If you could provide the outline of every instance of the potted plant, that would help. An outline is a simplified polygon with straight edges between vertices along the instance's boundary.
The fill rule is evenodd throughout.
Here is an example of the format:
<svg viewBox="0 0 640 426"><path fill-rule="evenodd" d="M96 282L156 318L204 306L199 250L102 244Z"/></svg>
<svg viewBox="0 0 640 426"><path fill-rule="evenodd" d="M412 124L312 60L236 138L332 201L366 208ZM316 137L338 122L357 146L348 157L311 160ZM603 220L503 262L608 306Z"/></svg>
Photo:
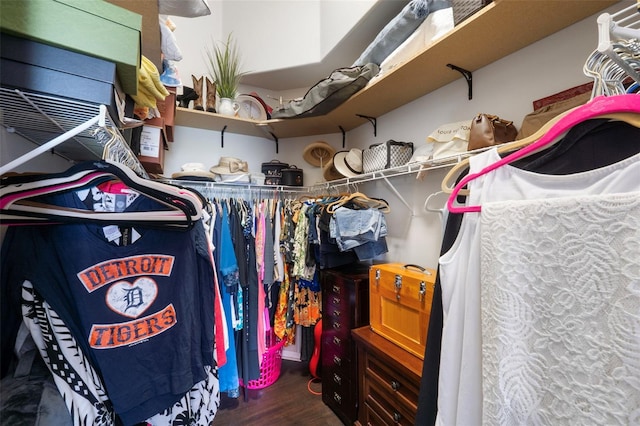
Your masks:
<svg viewBox="0 0 640 426"><path fill-rule="evenodd" d="M236 44L230 32L226 41L218 44L214 43L207 51L208 66L210 75L214 81L217 94L219 98L219 104L218 113L226 115L235 115L239 107L235 101L238 86L242 77L246 72L241 70L240 54Z"/></svg>

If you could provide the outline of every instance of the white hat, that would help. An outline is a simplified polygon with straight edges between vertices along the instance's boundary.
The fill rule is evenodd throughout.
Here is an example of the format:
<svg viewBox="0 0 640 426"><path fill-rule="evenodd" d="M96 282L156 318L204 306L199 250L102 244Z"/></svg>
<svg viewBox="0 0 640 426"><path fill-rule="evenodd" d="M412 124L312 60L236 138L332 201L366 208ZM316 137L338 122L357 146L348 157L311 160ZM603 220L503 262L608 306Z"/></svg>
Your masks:
<svg viewBox="0 0 640 426"><path fill-rule="evenodd" d="M339 173L346 177L354 177L363 173L362 160L362 151L357 148L353 148L348 151L340 151L335 154L333 158L333 162L335 167Z"/></svg>
<svg viewBox="0 0 640 426"><path fill-rule="evenodd" d="M215 175L209 171L207 171L203 163L186 163L181 166L181 171L172 174L172 178L176 179L179 178L187 179L188 178L204 178L208 179L213 180L215 179Z"/></svg>

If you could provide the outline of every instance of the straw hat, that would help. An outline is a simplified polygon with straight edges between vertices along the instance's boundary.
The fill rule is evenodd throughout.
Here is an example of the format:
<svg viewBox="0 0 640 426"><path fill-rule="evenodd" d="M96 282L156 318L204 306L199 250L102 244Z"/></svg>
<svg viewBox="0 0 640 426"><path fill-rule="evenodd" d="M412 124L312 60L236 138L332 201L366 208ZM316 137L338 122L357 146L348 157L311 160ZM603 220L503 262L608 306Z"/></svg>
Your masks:
<svg viewBox="0 0 640 426"><path fill-rule="evenodd" d="M174 179L180 179L197 178L201 179L203 178L213 180L215 179L215 175L209 171L207 171L204 164L200 163L186 163L181 166L181 171L172 174L171 177Z"/></svg>
<svg viewBox="0 0 640 426"><path fill-rule="evenodd" d="M362 158L362 150L353 147L350 151L340 151L335 154L333 158L333 163L338 172L345 177L354 177L363 173Z"/></svg>
<svg viewBox="0 0 640 426"><path fill-rule="evenodd" d="M220 175L226 175L241 174L248 173L248 163L238 158L230 157L224 157L223 155L220 159L218 164L213 166L208 170L211 172Z"/></svg>
<svg viewBox="0 0 640 426"><path fill-rule="evenodd" d="M330 181L340 179L344 178L343 177L337 170L334 166L333 159L334 158L329 158L329 159L323 168L323 176L325 180L326 181Z"/></svg>
<svg viewBox="0 0 640 426"><path fill-rule="evenodd" d="M304 149L303 154L303 159L308 163L316 167L322 167L333 157L335 153L335 149L325 141L317 141L310 144Z"/></svg>

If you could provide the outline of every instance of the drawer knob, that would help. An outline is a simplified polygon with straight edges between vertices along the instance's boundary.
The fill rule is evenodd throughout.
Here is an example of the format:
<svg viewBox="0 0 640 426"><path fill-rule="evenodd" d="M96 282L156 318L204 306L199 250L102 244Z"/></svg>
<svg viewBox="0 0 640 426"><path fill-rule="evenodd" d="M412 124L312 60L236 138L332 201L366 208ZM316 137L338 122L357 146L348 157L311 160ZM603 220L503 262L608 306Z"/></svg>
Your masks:
<svg viewBox="0 0 640 426"><path fill-rule="evenodd" d="M336 384L340 385L341 383L341 377L336 373L333 374L333 379Z"/></svg>
<svg viewBox="0 0 640 426"><path fill-rule="evenodd" d="M332 288L334 293L340 293L340 287L335 285L334 284Z"/></svg>
<svg viewBox="0 0 640 426"><path fill-rule="evenodd" d="M336 297L334 297L333 300L333 304L338 305L340 304L341 300L340 298Z"/></svg>
<svg viewBox="0 0 640 426"><path fill-rule="evenodd" d="M340 404L341 403L341 399L342 399L340 395L338 393L334 392L334 400L338 403Z"/></svg>
<svg viewBox="0 0 640 426"><path fill-rule="evenodd" d="M393 415L393 420L395 424L399 424L402 417L398 412L394 412Z"/></svg>
<svg viewBox="0 0 640 426"><path fill-rule="evenodd" d="M340 329L341 325L340 323L334 323L333 326L333 328L337 330L338 329Z"/></svg>
<svg viewBox="0 0 640 426"><path fill-rule="evenodd" d="M341 311L337 310L333 311L334 318L335 317L340 317L341 315Z"/></svg>
<svg viewBox="0 0 640 426"><path fill-rule="evenodd" d="M337 356L334 356L333 360L336 365L340 366L341 364L341 358Z"/></svg>
<svg viewBox="0 0 640 426"><path fill-rule="evenodd" d="M341 341L341 339L337 337L334 336L333 340L334 344L339 345L340 345Z"/></svg>
<svg viewBox="0 0 640 426"><path fill-rule="evenodd" d="M397 392L401 386L399 382L395 380L392 380L391 383L391 388L395 391Z"/></svg>

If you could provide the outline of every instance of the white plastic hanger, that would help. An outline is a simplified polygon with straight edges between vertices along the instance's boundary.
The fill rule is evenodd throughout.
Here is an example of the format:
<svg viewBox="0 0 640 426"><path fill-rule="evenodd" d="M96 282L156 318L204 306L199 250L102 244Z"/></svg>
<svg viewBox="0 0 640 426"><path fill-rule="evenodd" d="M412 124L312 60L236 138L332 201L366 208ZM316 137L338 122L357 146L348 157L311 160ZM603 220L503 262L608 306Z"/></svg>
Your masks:
<svg viewBox="0 0 640 426"><path fill-rule="evenodd" d="M638 71L640 62L640 13L637 12L638 5L632 5L614 14L604 13L597 18L598 30L598 46L596 51L603 54L624 71L620 81L623 81L626 77L631 77L635 82L640 83L640 72ZM603 78L604 82L608 79Z"/></svg>

